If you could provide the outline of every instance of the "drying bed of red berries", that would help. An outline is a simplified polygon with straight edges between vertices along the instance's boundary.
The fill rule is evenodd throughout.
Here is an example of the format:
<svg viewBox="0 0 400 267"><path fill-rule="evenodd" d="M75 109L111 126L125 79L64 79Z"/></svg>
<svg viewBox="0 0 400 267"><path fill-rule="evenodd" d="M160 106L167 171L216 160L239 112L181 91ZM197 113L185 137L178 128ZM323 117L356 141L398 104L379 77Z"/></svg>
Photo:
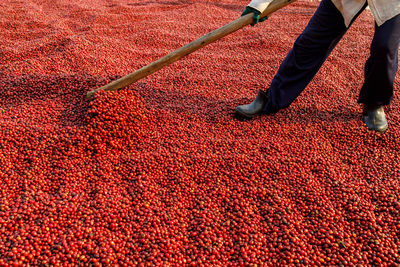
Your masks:
<svg viewBox="0 0 400 267"><path fill-rule="evenodd" d="M389 129L384 135L368 131L360 120L360 108L355 101L363 79L363 65L368 56L374 25L372 15L366 12L361 15L339 44L310 85L290 107L274 115L243 122L233 118L233 110L238 105L252 101L260 88L266 88L287 52L317 7L318 2L300 1L277 12L267 21L253 27L247 27L116 93L99 93L92 102L84 98L88 91L137 69L238 17L248 2L230 0L208 1L87 0L77 1L17 1L5 0L0 3L0 166L0 265L166 265L328 265L381 265L400 264L400 165L400 120L398 91L387 111Z"/></svg>

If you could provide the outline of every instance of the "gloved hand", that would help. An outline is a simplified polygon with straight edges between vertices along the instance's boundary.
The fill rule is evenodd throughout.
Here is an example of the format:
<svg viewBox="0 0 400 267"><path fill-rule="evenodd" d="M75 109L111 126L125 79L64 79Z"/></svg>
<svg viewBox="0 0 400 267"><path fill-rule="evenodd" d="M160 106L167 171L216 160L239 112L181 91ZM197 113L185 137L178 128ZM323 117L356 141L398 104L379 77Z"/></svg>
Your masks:
<svg viewBox="0 0 400 267"><path fill-rule="evenodd" d="M260 19L261 12L256 9L249 6L247 6L241 15L242 16L247 15L245 14L253 13L253 23L252 21L251 26L253 26L257 24L258 22L262 22L268 19L268 17L266 16Z"/></svg>

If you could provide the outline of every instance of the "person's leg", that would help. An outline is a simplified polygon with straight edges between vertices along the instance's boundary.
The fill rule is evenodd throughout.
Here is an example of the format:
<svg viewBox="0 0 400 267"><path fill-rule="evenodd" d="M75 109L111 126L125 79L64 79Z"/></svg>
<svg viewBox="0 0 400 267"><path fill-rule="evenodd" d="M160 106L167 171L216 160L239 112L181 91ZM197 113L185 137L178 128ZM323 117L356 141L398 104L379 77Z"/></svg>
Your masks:
<svg viewBox="0 0 400 267"><path fill-rule="evenodd" d="M370 49L370 56L365 65L365 80L360 92L358 103L364 104L363 113L363 120L367 127L371 130L383 132L388 128L388 124L386 118L383 106L390 104L393 96L394 82L395 77L398 66L398 52L400 41L400 15L398 15L379 26L375 25L375 31L372 43Z"/></svg>
<svg viewBox="0 0 400 267"><path fill-rule="evenodd" d="M394 82L395 77L398 66L398 52L400 41L400 15L398 15L379 26L375 25L375 32L370 50L370 56L365 65L365 80L360 92L358 103L362 103L371 106L381 106L390 104L393 96Z"/></svg>

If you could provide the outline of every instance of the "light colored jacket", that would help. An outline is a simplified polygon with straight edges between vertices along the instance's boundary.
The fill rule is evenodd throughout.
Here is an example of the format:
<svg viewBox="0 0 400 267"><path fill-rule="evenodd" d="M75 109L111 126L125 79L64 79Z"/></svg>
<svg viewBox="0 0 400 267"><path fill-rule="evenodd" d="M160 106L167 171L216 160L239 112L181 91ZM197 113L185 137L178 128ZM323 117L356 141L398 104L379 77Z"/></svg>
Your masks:
<svg viewBox="0 0 400 267"><path fill-rule="evenodd" d="M350 23L355 16L361 9L367 2L378 26L382 25L383 23L397 15L400 14L400 0L331 0L337 8L342 14L344 19L345 25L348 27ZM252 0L248 6L252 7L258 10L262 13L268 6L268 5L275 0Z"/></svg>

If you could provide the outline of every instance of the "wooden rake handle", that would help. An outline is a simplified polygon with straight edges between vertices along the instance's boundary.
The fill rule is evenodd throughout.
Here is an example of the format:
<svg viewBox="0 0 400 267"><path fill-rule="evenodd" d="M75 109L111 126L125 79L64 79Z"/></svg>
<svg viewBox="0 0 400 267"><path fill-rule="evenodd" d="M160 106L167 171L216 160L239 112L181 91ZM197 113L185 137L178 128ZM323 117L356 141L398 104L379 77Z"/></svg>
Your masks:
<svg viewBox="0 0 400 267"><path fill-rule="evenodd" d="M88 92L87 95L88 99L92 99L97 91L105 90L106 91L115 91L127 86L169 65L187 55L201 48L226 36L252 23L253 12L237 19L226 25L215 30L192 42L151 63L134 72L101 87ZM262 18L267 16L291 3L295 2L297 0L274 0L260 16Z"/></svg>

